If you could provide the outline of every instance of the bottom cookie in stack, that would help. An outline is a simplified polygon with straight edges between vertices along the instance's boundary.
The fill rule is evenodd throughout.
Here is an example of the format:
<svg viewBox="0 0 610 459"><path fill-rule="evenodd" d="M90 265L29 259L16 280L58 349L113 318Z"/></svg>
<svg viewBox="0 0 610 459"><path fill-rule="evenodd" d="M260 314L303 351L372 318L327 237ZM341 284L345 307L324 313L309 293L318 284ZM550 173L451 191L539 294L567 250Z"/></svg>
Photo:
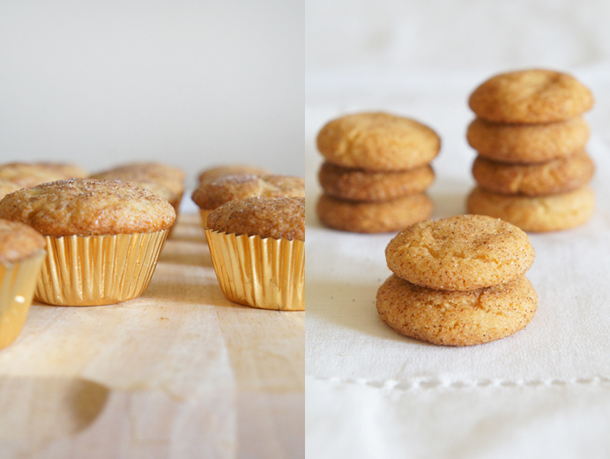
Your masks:
<svg viewBox="0 0 610 459"><path fill-rule="evenodd" d="M466 215L435 221L430 220L417 223L398 234L386 247L386 260L393 273L377 291L377 309L382 320L399 333L409 337L439 345L462 346L481 344L509 336L524 328L532 319L536 311L538 299L535 290L524 274L534 261L534 251L525 233L509 223L486 216Z"/></svg>

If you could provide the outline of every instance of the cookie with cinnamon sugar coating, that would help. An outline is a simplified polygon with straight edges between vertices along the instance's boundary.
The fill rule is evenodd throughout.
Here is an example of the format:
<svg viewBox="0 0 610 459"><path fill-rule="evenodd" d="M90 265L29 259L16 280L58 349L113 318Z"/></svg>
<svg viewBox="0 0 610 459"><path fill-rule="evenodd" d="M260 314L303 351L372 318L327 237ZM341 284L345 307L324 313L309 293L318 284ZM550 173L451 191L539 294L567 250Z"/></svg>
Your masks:
<svg viewBox="0 0 610 459"><path fill-rule="evenodd" d="M398 276L414 284L433 289L468 291L508 282L528 270L534 261L535 253L527 235L517 227L500 219L481 215L461 215L438 220L428 220L413 224L391 240L385 251L388 268Z"/></svg>
<svg viewBox="0 0 610 459"><path fill-rule="evenodd" d="M439 345L456 346L476 345L500 339L511 335L524 328L532 319L537 309L538 298L533 286L525 276L521 275L507 283L469 291L454 291L436 290L415 285L395 275L391 275L377 291L376 306L382 320L400 334L423 341Z"/></svg>
<svg viewBox="0 0 610 459"><path fill-rule="evenodd" d="M329 162L345 168L356 168L371 171L392 171L412 169L429 163L440 151L440 138L431 128L412 119L382 112L366 112L342 116L327 123L319 132L317 138L317 146L319 151Z"/></svg>
<svg viewBox="0 0 610 459"><path fill-rule="evenodd" d="M527 70L508 72L496 75L484 82L476 88L469 98L469 106L479 118L498 123L519 123L528 124L547 123L567 120L576 117L589 110L593 105L593 97L589 89L572 76L568 74L556 71L544 69L531 69Z"/></svg>
<svg viewBox="0 0 610 459"><path fill-rule="evenodd" d="M435 175L432 167L428 165L405 171L383 172L373 172L360 169L350 169L337 166L329 162L324 162L318 174L319 181L325 193L331 196L342 199L371 202L386 201L412 194L422 193L433 183Z"/></svg>
<svg viewBox="0 0 610 459"><path fill-rule="evenodd" d="M555 159L544 163L528 164L507 164L491 160L478 156L473 164L472 173L479 186L484 189L495 193L516 195L533 197L565 193L581 187L587 184L593 176L595 168L593 162L585 151L579 151L567 157Z"/></svg>

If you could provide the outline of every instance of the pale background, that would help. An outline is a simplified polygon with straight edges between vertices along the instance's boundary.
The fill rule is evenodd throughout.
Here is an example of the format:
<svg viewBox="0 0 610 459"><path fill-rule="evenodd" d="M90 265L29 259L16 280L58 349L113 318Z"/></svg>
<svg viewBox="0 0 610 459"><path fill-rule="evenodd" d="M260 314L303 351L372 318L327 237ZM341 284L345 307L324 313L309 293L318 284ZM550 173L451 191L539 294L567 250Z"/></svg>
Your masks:
<svg viewBox="0 0 610 459"><path fill-rule="evenodd" d="M0 0L0 162L39 160L71 161L93 172L121 162L147 160L164 162L185 169L192 187L197 171L211 164L241 162L256 164L282 174L303 175L304 25L304 1L259 0L148 1L90 0L84 1Z"/></svg>
<svg viewBox="0 0 610 459"><path fill-rule="evenodd" d="M306 107L305 114L307 202L306 446L308 459L393 459L610 458L610 338L610 289L607 284L610 264L610 60L610 3L599 0L436 1L364 0L306 0ZM587 150L598 167L592 184L599 205L590 223L574 230L530 236L537 258L528 274L539 295L538 311L531 324L514 336L488 344L466 348L437 347L402 337L381 322L375 308L375 292L389 274L383 251L394 234L358 235L321 228L314 211L320 189L315 175L322 160L315 147L315 135L325 122L342 114L365 110L383 110L418 119L435 129L443 140L440 155L432 162L438 178L428 192L435 203L434 219L463 213L465 198L474 184L470 170L476 154L465 141L466 128L474 116L467 106L467 98L477 85L497 72L530 67L548 67L572 73L592 90L597 103L585 117L593 131Z"/></svg>

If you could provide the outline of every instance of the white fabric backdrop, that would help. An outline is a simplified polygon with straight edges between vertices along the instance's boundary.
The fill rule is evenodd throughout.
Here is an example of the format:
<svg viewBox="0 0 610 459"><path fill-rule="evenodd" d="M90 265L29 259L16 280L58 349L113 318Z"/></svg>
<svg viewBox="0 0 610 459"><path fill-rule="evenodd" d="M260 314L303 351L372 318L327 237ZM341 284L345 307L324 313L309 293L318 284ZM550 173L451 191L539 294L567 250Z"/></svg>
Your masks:
<svg viewBox="0 0 610 459"><path fill-rule="evenodd" d="M307 458L438 458L609 457L610 444L605 434L610 427L610 338L610 288L607 281L610 268L610 185L605 178L610 174L610 41L606 39L609 9L600 2L496 2L383 2L333 2L333 7L309 0L307 12L306 134L307 226L307 323L306 346L307 392L306 420ZM438 178L429 192L436 204L435 219L464 212L464 200L474 182L469 171L476 153L466 143L465 130L473 115L467 107L467 96L481 82L498 71L537 65L570 71L594 91L596 106L586 117L594 132L587 148L598 168L592 184L599 201L595 216L587 225L568 231L530 236L537 256L529 275L540 297L539 309L531 324L513 337L480 346L465 348L436 347L401 337L379 321L374 304L376 290L390 273L385 264L384 249L393 235L361 235L322 229L316 219L313 205L320 192L315 175L322 159L315 149L315 134L326 121L342 114L362 110L379 109L413 117L433 127L442 137L441 155L433 162Z"/></svg>

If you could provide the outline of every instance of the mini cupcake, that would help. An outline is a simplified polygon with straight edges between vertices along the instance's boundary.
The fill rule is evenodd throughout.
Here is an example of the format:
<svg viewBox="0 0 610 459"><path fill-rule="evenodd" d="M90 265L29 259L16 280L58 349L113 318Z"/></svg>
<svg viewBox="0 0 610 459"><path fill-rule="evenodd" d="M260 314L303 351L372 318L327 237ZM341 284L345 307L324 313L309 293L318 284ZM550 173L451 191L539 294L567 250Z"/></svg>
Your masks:
<svg viewBox="0 0 610 459"><path fill-rule="evenodd" d="M22 188L22 187L13 182L6 180L0 179L0 200L6 195Z"/></svg>
<svg viewBox="0 0 610 459"><path fill-rule="evenodd" d="M205 231L209 243L212 260L221 290L229 300L242 304L258 308L278 310L305 310L304 284L305 251L304 247L305 231L305 198L265 198L255 197L246 199L230 201L211 212L207 220L208 226Z"/></svg>
<svg viewBox="0 0 610 459"><path fill-rule="evenodd" d="M271 175L272 172L259 167L243 164L237 164L233 165L225 165L213 167L202 171L198 177L198 182L201 183L208 181L212 181L230 175Z"/></svg>
<svg viewBox="0 0 610 459"><path fill-rule="evenodd" d="M156 189L151 186L144 187L154 192L159 191L159 186L170 192L162 191L160 195L169 201L178 214L179 207L184 190L184 174L180 169L159 163L149 162L134 163L126 164L94 174L90 178L101 180L120 180L126 182L134 182L137 186L141 186L145 182L157 184Z"/></svg>
<svg viewBox="0 0 610 459"><path fill-rule="evenodd" d="M6 347L16 339L24 325L32 300L41 265L45 257L45 239L33 229L23 224L0 219L0 349Z"/></svg>
<svg viewBox="0 0 610 459"><path fill-rule="evenodd" d="M61 180L84 177L88 174L77 166L65 163L54 163L48 162L30 163L14 162L0 165L0 180L4 180L12 182L22 188L29 188L44 183Z"/></svg>
<svg viewBox="0 0 610 459"><path fill-rule="evenodd" d="M199 206L204 228L206 227L206 222L208 214L223 204L233 200L244 199L255 197L268 197L272 198L285 197L305 197L305 184L304 179L297 177L278 175L259 176L255 175L230 175L215 180L202 182L192 195L192 199Z"/></svg>
<svg viewBox="0 0 610 459"><path fill-rule="evenodd" d="M49 304L79 306L113 304L140 296L146 289L154 271L159 254L168 232L175 219L175 212L170 204L150 191L117 181L99 181L87 179L73 179L45 184L11 193L0 202L0 218L26 223L45 236L48 255L45 260L35 294L35 299Z"/></svg>

